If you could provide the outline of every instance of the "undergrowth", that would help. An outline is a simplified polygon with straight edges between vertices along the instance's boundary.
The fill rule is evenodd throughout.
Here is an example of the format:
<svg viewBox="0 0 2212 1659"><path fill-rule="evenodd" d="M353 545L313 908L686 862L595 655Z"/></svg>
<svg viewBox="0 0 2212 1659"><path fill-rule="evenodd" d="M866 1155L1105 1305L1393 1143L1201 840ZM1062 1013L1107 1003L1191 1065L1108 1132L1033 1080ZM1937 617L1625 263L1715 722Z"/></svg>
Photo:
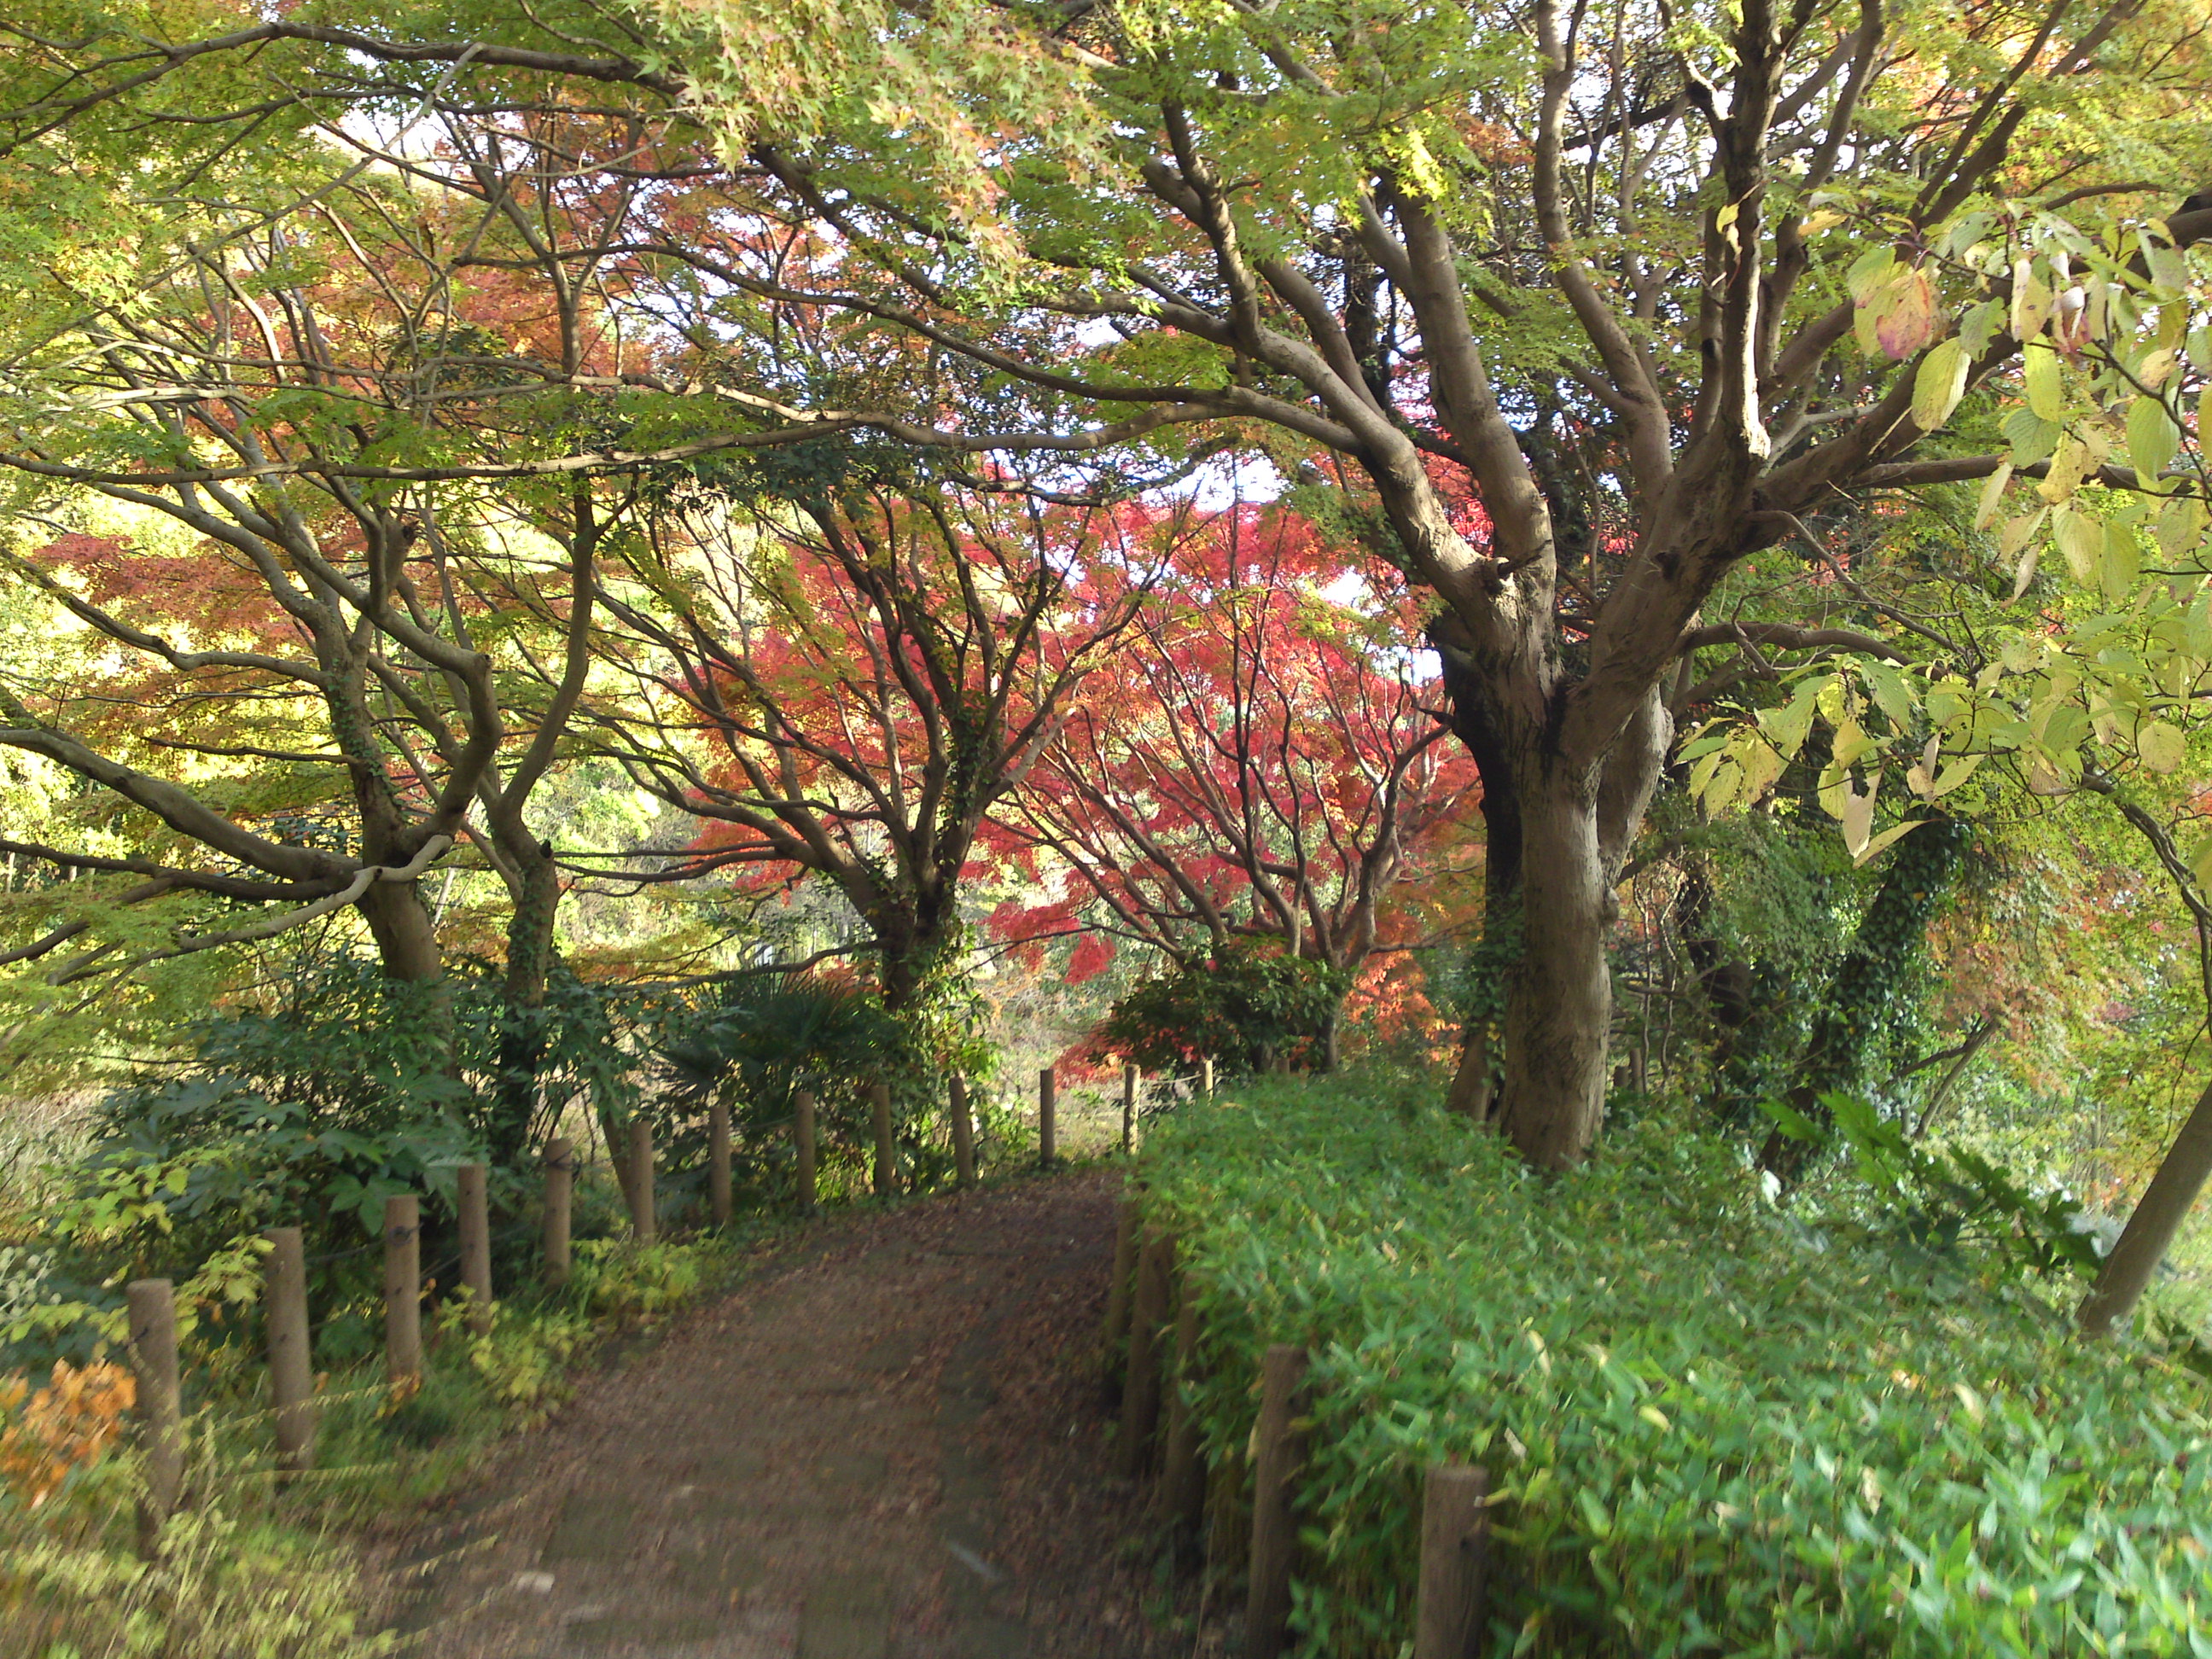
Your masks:
<svg viewBox="0 0 2212 1659"><path fill-rule="evenodd" d="M489 1331L469 1332L458 1299L436 1310L422 1387L398 1396L384 1384L380 1362L343 1328L356 1314L335 1311L319 1334L316 1468L278 1479L257 1333L251 1322L204 1321L184 1353L188 1455L185 1506L165 1527L158 1560L142 1559L133 1517L142 1480L122 1422L132 1402L129 1376L106 1357L108 1338L89 1333L90 1361L56 1360L51 1371L0 1389L0 1659L368 1659L397 1648L365 1618L374 1601L352 1541L467 1479L498 1437L540 1421L568 1395L580 1366L612 1338L649 1328L731 1277L745 1247L774 1221L722 1234L641 1246L625 1239L579 1239L569 1282L560 1291L531 1289L495 1305Z"/></svg>
<svg viewBox="0 0 2212 1659"><path fill-rule="evenodd" d="M1294 1621L1306 1656L1397 1656L1412 1634L1421 1471L1446 1458L1486 1463L1498 1490L1489 1656L2212 1655L2212 1431L2201 1380L2148 1345L2084 1346L2015 1262L1972 1243L1915 1244L1863 1211L1793 1214L1773 1207L1731 1151L1657 1121L1616 1133L1586 1169L1548 1177L1521 1167L1498 1139L1441 1112L1425 1085L1368 1078L1253 1085L1231 1102L1184 1108L1160 1124L1144 1158L1148 1205L1175 1228L1206 1331L1194 1399L1216 1468L1238 1468L1255 1418L1255 1378L1267 1343L1297 1340L1311 1347L1311 1454L1297 1480L1303 1554Z"/></svg>

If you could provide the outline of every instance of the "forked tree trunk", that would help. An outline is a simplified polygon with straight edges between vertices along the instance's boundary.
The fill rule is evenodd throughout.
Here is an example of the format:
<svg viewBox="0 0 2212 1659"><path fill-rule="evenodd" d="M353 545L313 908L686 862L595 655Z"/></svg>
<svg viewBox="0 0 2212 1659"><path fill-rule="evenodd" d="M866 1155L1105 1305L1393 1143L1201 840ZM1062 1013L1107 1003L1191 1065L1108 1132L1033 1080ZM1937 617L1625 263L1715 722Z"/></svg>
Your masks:
<svg viewBox="0 0 2212 1659"><path fill-rule="evenodd" d="M1552 749L1549 726L1514 717L1504 699L1455 652L1449 623L1441 621L1431 632L1443 661L1455 733L1467 746L1482 777L1486 841L1486 969L1504 981L1504 1011L1471 1021L1448 1104L1480 1121L1494 1121L1523 1158L1542 1169L1565 1169L1585 1157L1602 1123L1607 1081L1612 987L1607 948L1618 908L1613 889L1656 786L1672 735L1672 719L1656 691L1650 692L1601 763L1587 770L1566 763Z"/></svg>

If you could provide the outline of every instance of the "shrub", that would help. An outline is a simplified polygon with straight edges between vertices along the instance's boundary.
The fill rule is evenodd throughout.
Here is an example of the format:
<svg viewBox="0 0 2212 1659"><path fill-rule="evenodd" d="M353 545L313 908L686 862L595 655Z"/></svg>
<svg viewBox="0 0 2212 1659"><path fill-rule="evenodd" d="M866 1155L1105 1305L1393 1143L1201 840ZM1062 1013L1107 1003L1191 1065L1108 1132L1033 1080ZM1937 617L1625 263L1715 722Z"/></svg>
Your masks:
<svg viewBox="0 0 2212 1659"><path fill-rule="evenodd" d="M2207 1654L2212 1645L2212 1432L2197 1379L2151 1349L2075 1343L2062 1316L1990 1251L1919 1247L1850 1221L1778 1212L1724 1149L1656 1122L1614 1138L1589 1167L1555 1178L1528 1172L1493 1138L1437 1110L1425 1087L1368 1079L1252 1089L1237 1103L1191 1105L1163 1123L1147 1150L1149 1201L1176 1227L1206 1331L1195 1401L1216 1465L1237 1466L1255 1418L1251 1382L1267 1341L1301 1340L1313 1349L1313 1451L1297 1489L1304 1556L1294 1613L1305 1655L1396 1656L1411 1632L1420 1470L1446 1457L1487 1462L1500 1488L1491 1655Z"/></svg>
<svg viewBox="0 0 2212 1659"><path fill-rule="evenodd" d="M680 1307L700 1291L704 1269L698 1246L671 1243L641 1245L629 1238L582 1241L576 1245L569 1284L570 1293L593 1316L623 1325L650 1322Z"/></svg>
<svg viewBox="0 0 2212 1659"><path fill-rule="evenodd" d="M27 1378L0 1376L0 1477L29 1508L40 1506L76 1469L95 1464L121 1433L124 1416L136 1402L135 1378L129 1370L103 1360L81 1368L57 1360L46 1385L33 1391Z"/></svg>
<svg viewBox="0 0 2212 1659"><path fill-rule="evenodd" d="M335 1311L325 1357L343 1358L372 1346L380 1267L374 1255L386 1197L425 1194L426 1260L434 1260L452 1236L458 1165L490 1158L495 1208L512 1214L532 1197L532 1178L519 1158L520 1146L578 1102L617 1120L636 1103L639 1069L625 1045L645 995L609 993L557 972L545 1007L529 1015L540 1043L537 1122L516 1123L500 1104L499 1057L518 1014L506 1006L497 976L465 961L444 982L427 987L386 980L370 960L339 955L310 957L287 981L280 1006L211 1015L191 1033L191 1057L131 1077L99 1103L90 1152L47 1172L55 1194L38 1210L0 1215L0 1362L18 1366L88 1357L98 1340L119 1334L118 1285L131 1277L166 1276L179 1281L186 1322L258 1295L258 1230L296 1223L306 1233L313 1306Z"/></svg>
<svg viewBox="0 0 2212 1659"><path fill-rule="evenodd" d="M1145 980L1115 1002L1090 1046L1119 1053L1150 1072L1194 1076L1201 1056L1212 1056L1219 1078L1256 1073L1277 1057L1309 1066L1321 1065L1328 1051L1328 1037L1347 987L1346 976L1320 963L1239 945L1226 948L1211 960Z"/></svg>
<svg viewBox="0 0 2212 1659"><path fill-rule="evenodd" d="M667 1118L661 1135L673 1162L696 1167L704 1162L704 1137L697 1121L717 1098L731 1106L736 1179L750 1195L765 1199L789 1178L789 1122L797 1091L810 1090L817 1096L819 1150L825 1166L860 1168L873 1139L866 1090L872 1080L891 1071L902 1039L897 1021L884 1011L871 988L854 979L795 974L736 980L720 987L714 1001L666 1018L655 1050L674 1117Z"/></svg>
<svg viewBox="0 0 2212 1659"><path fill-rule="evenodd" d="M596 1334L587 1314L558 1308L520 1308L507 1303L493 1303L490 1328L479 1334L467 1330L468 1299L465 1292L440 1310L437 1318L445 1346L464 1355L504 1420L517 1427L531 1427L542 1421L573 1392L573 1365L592 1346Z"/></svg>
<svg viewBox="0 0 2212 1659"><path fill-rule="evenodd" d="M899 1159L909 1186L925 1190L951 1180L952 1169L945 1114L948 1076L957 1071L970 1084L970 1103L981 1136L1002 1139L1011 1127L1011 1115L995 1106L988 1084L996 1061L981 1035L981 1006L960 974L948 966L928 974L918 1004L896 1013L885 1011L873 986L842 974L761 975L726 981L696 1006L663 1011L654 1048L664 1091L655 1109L657 1143L665 1148L678 1184L703 1185L706 1152L705 1112L717 1099L730 1107L733 1133L733 1175L740 1196L769 1202L787 1192L795 1169L788 1130L796 1091L805 1088L817 1096L819 1177L826 1191L866 1191L874 1140L869 1087L881 1080L891 1085Z"/></svg>

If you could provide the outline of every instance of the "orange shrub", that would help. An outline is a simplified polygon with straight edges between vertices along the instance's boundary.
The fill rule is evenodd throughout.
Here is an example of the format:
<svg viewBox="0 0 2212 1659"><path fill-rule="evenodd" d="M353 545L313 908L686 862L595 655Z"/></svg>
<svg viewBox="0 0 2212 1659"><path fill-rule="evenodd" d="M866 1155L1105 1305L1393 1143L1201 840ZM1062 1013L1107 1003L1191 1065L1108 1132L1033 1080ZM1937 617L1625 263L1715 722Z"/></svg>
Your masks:
<svg viewBox="0 0 2212 1659"><path fill-rule="evenodd" d="M136 1403L135 1376L123 1366L100 1360L79 1369L58 1360L48 1384L32 1394L27 1379L18 1376L0 1382L0 1475L34 1508L57 1490L72 1469L94 1463L122 1431L124 1416Z"/></svg>

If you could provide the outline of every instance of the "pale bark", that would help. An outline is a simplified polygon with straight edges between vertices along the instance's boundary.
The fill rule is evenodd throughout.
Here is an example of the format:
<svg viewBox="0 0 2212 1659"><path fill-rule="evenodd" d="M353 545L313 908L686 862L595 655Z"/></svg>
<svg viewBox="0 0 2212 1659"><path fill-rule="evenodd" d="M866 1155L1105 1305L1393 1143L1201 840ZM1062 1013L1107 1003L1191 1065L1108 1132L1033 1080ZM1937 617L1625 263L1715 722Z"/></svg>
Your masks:
<svg viewBox="0 0 2212 1659"><path fill-rule="evenodd" d="M2095 1285L2077 1310L2077 1322L2086 1335L2100 1337L2129 1320L2165 1258L2212 1170L2212 1085L2209 1085L2197 1100L2106 1261Z"/></svg>

